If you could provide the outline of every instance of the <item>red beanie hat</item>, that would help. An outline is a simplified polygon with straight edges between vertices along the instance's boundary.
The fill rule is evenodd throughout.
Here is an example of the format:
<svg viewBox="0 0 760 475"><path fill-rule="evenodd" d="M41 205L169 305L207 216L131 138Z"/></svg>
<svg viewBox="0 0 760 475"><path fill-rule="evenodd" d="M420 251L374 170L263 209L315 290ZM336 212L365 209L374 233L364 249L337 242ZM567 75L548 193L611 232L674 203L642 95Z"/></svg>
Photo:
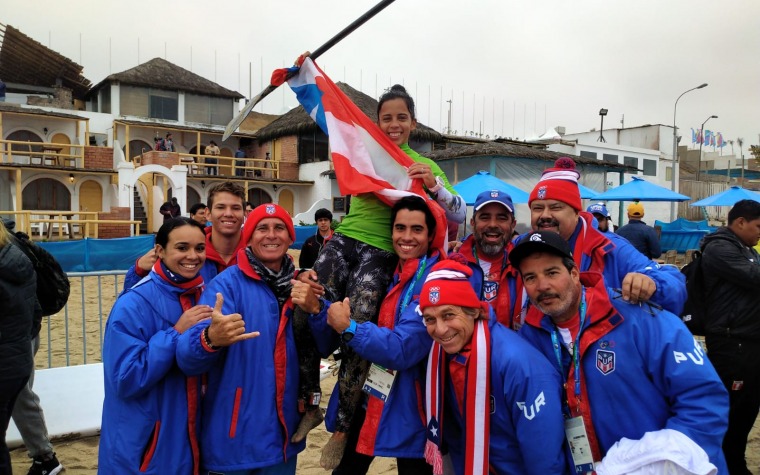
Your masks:
<svg viewBox="0 0 760 475"><path fill-rule="evenodd" d="M530 194L529 199L529 206L535 199L544 200L556 200L566 203L577 211L580 211L582 207L580 193L578 186L579 173L575 168L575 162L568 157L561 157L555 163L554 168L546 169L543 173L541 178Z"/></svg>
<svg viewBox="0 0 760 475"><path fill-rule="evenodd" d="M421 310L431 306L452 305L471 308L485 308L480 301L468 279L472 276L472 271L468 266L447 258L434 265L428 275L420 293L419 305Z"/></svg>
<svg viewBox="0 0 760 475"><path fill-rule="evenodd" d="M243 228L241 238L243 243L247 246L253 234L255 227L262 219L269 218L277 218L283 221L287 228L291 240L295 243L295 231L292 219L286 210L278 205L271 203L258 205L247 217Z"/></svg>

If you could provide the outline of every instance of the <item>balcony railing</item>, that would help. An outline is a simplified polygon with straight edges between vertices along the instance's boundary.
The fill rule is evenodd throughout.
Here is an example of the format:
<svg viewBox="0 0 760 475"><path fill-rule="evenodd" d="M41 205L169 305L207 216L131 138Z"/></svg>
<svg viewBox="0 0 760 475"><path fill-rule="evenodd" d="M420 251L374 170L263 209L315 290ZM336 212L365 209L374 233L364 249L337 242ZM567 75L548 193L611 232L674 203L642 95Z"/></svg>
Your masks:
<svg viewBox="0 0 760 475"><path fill-rule="evenodd" d="M61 240L65 237L71 239L88 237L99 238L99 225L129 225L132 229L131 236L138 236L140 232L140 220L121 220L99 219L98 212L88 211L80 211L76 212L53 210L29 210L27 211L0 211L0 216L12 216L16 223L15 230L24 232L34 239L45 240L57 239Z"/></svg>
<svg viewBox="0 0 760 475"><path fill-rule="evenodd" d="M240 158L221 156L181 153L182 152L149 151L132 158L136 165L157 164L163 164L168 167L175 164L188 166L188 175L204 175L235 176L247 178L280 179L280 162L276 160L257 158Z"/></svg>
<svg viewBox="0 0 760 475"><path fill-rule="evenodd" d="M84 162L84 146L82 145L47 142L38 142L7 140L0 140L0 163L31 165L53 166L60 167L83 168Z"/></svg>

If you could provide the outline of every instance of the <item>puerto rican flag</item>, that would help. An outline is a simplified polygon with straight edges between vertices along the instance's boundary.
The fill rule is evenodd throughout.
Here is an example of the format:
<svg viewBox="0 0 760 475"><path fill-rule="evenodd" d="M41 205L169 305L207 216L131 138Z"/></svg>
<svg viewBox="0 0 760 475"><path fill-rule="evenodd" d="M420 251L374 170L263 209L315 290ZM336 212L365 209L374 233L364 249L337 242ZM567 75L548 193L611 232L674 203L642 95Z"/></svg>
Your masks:
<svg viewBox="0 0 760 475"><path fill-rule="evenodd" d="M416 194L426 199L438 223L446 223L445 211L434 201L429 200L420 180L408 179L407 168L415 162L386 136L330 79L308 56L300 66L273 71L271 85L280 86L287 78L288 74L296 72L287 82L306 111L328 137L336 176L341 194L346 195L373 193L381 200L390 206L405 195ZM439 249L446 245L446 226L439 225L433 245Z"/></svg>

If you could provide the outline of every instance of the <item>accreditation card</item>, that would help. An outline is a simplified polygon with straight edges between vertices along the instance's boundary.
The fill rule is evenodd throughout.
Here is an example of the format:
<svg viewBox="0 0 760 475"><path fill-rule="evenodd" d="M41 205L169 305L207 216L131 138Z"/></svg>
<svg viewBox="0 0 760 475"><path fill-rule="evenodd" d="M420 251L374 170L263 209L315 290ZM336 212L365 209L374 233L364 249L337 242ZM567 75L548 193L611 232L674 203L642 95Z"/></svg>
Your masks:
<svg viewBox="0 0 760 475"><path fill-rule="evenodd" d="M384 402L386 401L390 392L395 379L396 373L394 370L387 369L374 363L370 367L368 375L362 389L365 393L378 398Z"/></svg>
<svg viewBox="0 0 760 475"><path fill-rule="evenodd" d="M581 474L593 472L594 470L593 456L583 420L581 416L565 419L564 424L566 437L571 451L576 474Z"/></svg>

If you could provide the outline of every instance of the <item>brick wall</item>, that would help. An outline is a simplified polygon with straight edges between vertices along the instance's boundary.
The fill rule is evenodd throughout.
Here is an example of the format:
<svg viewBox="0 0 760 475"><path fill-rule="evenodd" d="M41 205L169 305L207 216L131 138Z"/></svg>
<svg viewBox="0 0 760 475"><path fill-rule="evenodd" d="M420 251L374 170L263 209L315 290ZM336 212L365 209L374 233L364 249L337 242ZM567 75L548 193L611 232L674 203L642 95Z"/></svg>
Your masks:
<svg viewBox="0 0 760 475"><path fill-rule="evenodd" d="M113 147L105 147L85 146L84 151L84 169L104 169L113 170Z"/></svg>
<svg viewBox="0 0 760 475"><path fill-rule="evenodd" d="M141 165L158 164L170 169L175 165L179 164L179 156L177 152L157 151L150 151L142 154Z"/></svg>
<svg viewBox="0 0 760 475"><path fill-rule="evenodd" d="M298 162L297 135L279 138L281 155L278 157L280 161L280 179L293 180L297 180L299 167Z"/></svg>
<svg viewBox="0 0 760 475"><path fill-rule="evenodd" d="M131 236L130 225L126 224L98 224L98 237L103 239L110 238L127 237ZM98 220L129 220L130 209L127 207L112 207L110 212L102 212L98 213Z"/></svg>

